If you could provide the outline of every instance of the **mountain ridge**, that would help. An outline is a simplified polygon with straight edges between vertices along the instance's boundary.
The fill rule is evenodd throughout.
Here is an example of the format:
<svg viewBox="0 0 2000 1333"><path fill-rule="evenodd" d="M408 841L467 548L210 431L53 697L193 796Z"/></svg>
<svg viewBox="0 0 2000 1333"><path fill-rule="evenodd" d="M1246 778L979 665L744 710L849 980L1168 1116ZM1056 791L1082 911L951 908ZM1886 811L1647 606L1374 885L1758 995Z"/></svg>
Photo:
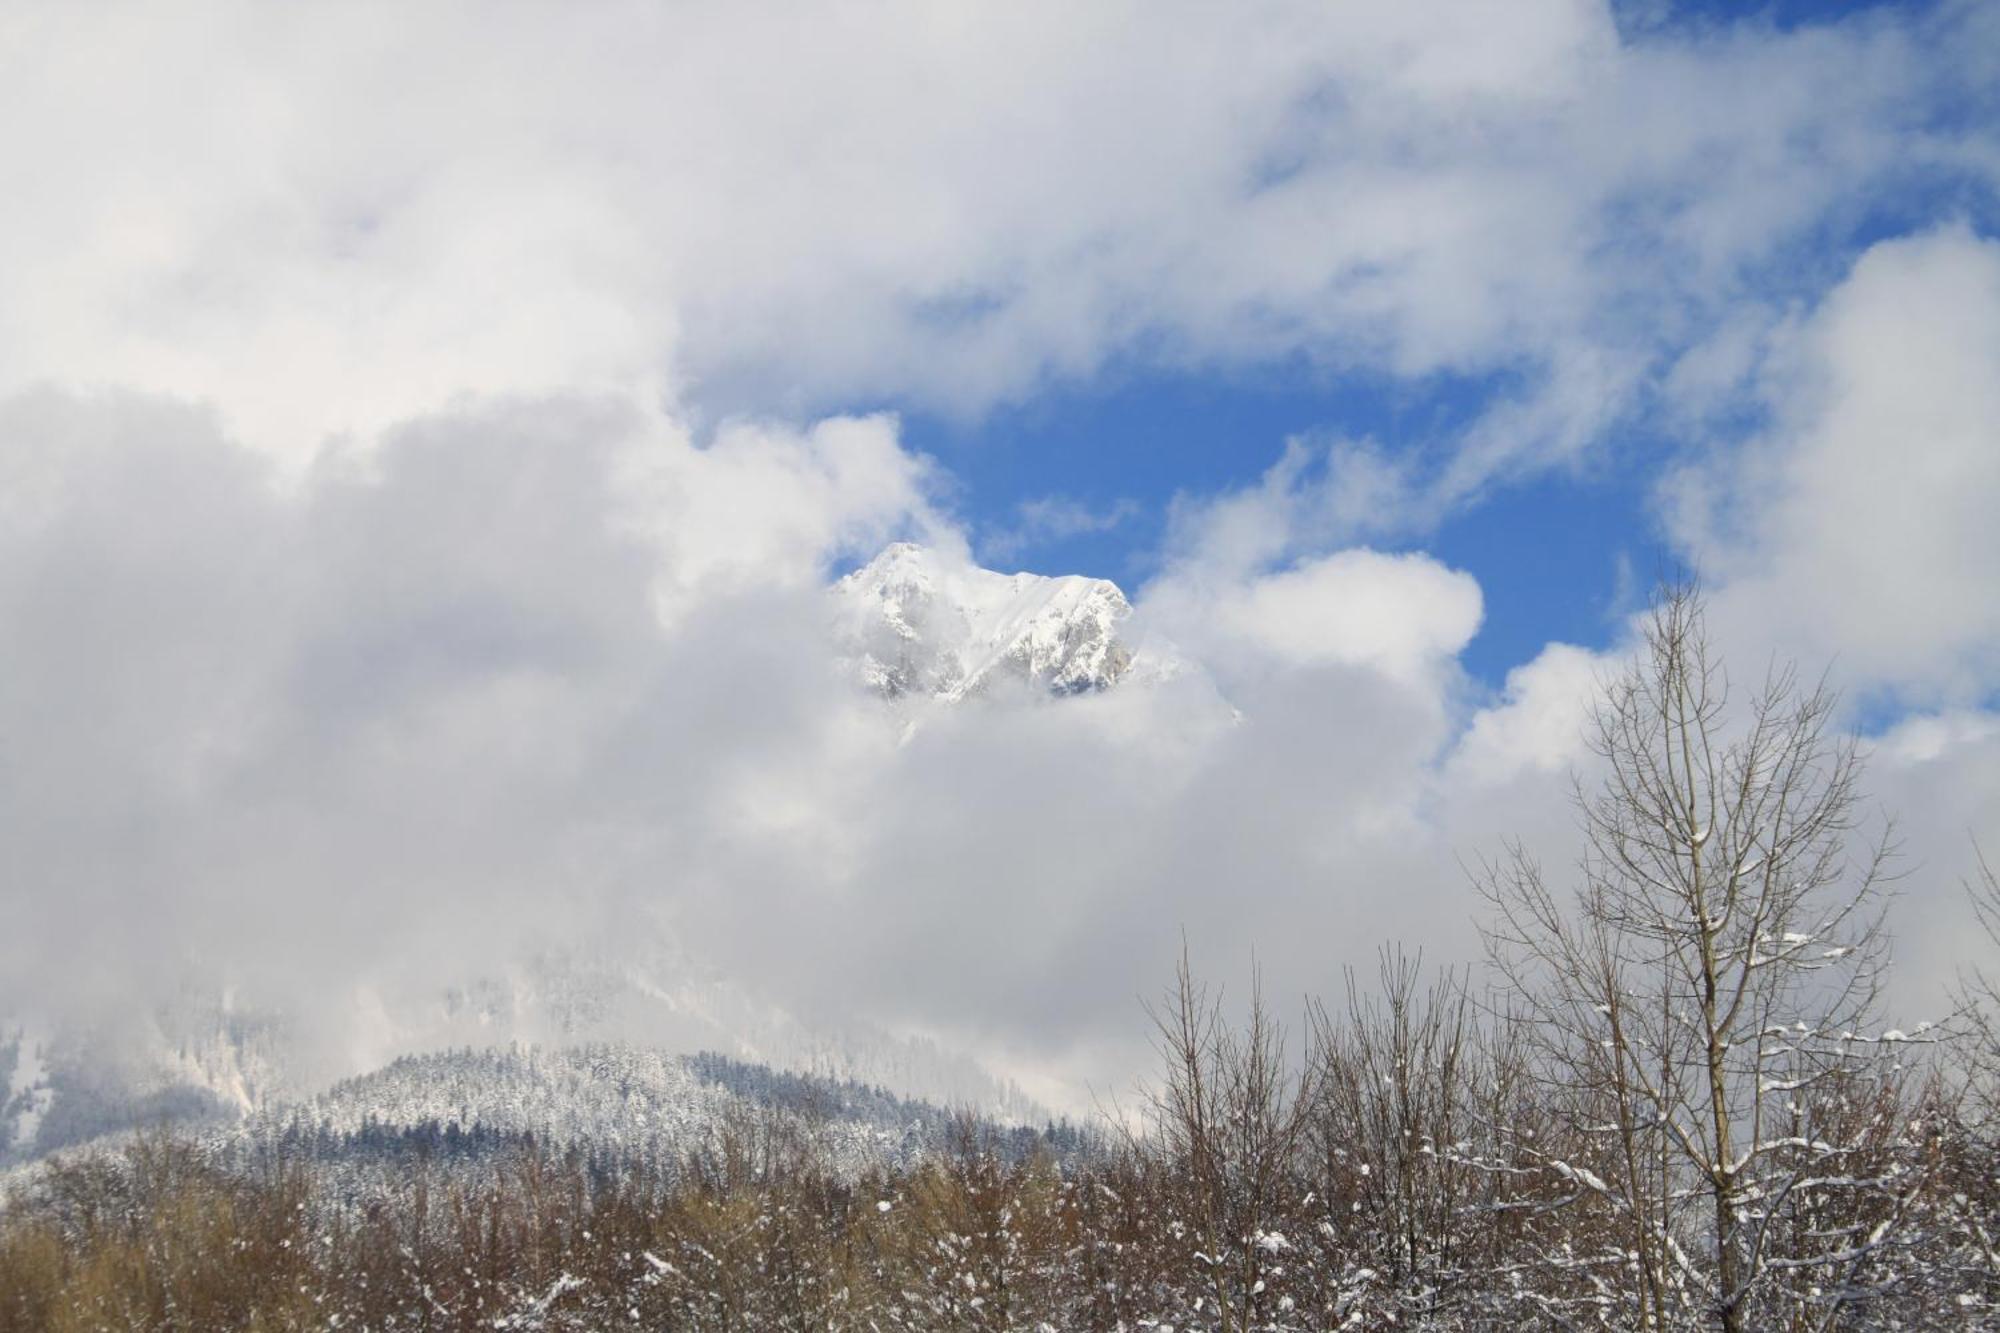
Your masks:
<svg viewBox="0 0 2000 1333"><path fill-rule="evenodd" d="M953 703L1012 687L1057 697L1109 690L1131 675L1140 657L1124 633L1133 609L1116 583L1086 576L995 572L913 542L897 542L832 585L837 633L843 654L863 684L888 698L927 697Z"/></svg>

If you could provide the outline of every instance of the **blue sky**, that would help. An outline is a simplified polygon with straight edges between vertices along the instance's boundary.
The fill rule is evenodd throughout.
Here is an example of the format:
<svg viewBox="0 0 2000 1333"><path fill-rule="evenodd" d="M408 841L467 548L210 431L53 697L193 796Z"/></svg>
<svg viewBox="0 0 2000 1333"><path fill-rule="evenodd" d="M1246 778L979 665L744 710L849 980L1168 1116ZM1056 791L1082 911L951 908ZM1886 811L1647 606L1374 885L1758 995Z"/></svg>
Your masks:
<svg viewBox="0 0 2000 1333"><path fill-rule="evenodd" d="M1662 0L1622 0L1615 8L1626 31L1633 33L1699 29L1730 25L1763 24L1784 30L1818 25L1879 11L1912 8L1894 0Z"/></svg>
<svg viewBox="0 0 2000 1333"><path fill-rule="evenodd" d="M948 503L972 530L975 551L998 567L1093 574L1136 588L1159 572L1173 501L1251 486L1291 439L1367 439L1392 454L1435 466L1483 411L1520 386L1516 373L1478 369L1407 376L1290 353L1245 364L1164 366L1141 355L1118 356L1082 375L1056 373L975 412L932 410L923 396L851 401L849 409L898 411L908 445L941 461L952 477ZM1497 476L1439 514L1367 538L1383 550L1420 550L1476 576L1486 597L1486 619L1461 660L1475 680L1491 689L1554 640L1600 649L1615 641L1644 586L1660 573L1701 567L1700 555L1663 525L1654 490L1662 472L1691 456L1738 445L1767 424L1767 405L1744 393L1697 424L1661 412L1656 378L1584 450L1554 466L1525 466ZM1797 312L1823 296L1872 245L1956 221L1990 235L2000 217L1992 176L1916 160L1846 197L1743 269L1734 300ZM1953 6L1776 2L1759 5L1701 3L1620 5L1617 20L1628 41L1700 44L1863 31L1910 34L1921 52L1948 28ZM1995 97L1974 82L1899 106L1914 133L1981 133L1995 122ZM1086 530L1052 530L1022 523L1022 507L1054 499L1099 519ZM1662 374L1677 348L1669 332L1649 376ZM1900 711L1890 702L1868 710L1876 723Z"/></svg>
<svg viewBox="0 0 2000 1333"><path fill-rule="evenodd" d="M1250 486L1279 457L1287 438L1325 434L1365 437L1415 451L1438 449L1481 400L1477 385L1429 383L1411 388L1374 377L1359 383L1325 372L1276 369L1253 375L1142 376L1115 385L1046 392L1026 406L1002 409L973 425L913 413L904 419L907 440L942 461L957 483L952 497L978 531L1020 529L1019 506L1058 493L1117 523L1101 531L1030 537L988 555L994 567L1104 576L1132 590L1157 572L1168 513L1175 497ZM1614 637L1632 602L1631 578L1645 579L1674 562L1649 504L1654 451L1636 440L1622 445L1612 457L1494 487L1435 526L1376 543L1386 550L1423 550L1478 577L1486 598L1486 620L1462 658L1469 673L1491 687L1553 639L1598 648Z"/></svg>
<svg viewBox="0 0 2000 1333"><path fill-rule="evenodd" d="M1055 382L969 419L905 404L857 404L857 410L898 410L909 446L937 458L949 473L948 502L974 533L975 551L996 568L1090 574L1135 589L1158 572L1174 500L1251 486L1292 439L1361 438L1416 460L1441 458L1483 409L1518 386L1511 377L1437 374L1413 379L1312 365L1293 359L1230 371L1109 368L1079 382ZM1370 539L1381 550L1420 550L1476 576L1485 594L1486 618L1461 660L1475 680L1491 689L1554 640L1600 649L1612 643L1654 579L1700 570L1699 560L1662 525L1654 490L1662 470L1686 455L1748 438L1768 423L1763 403L1740 401L1693 430L1640 403L1586 453L1563 464L1496 478L1434 520ZM1759 298L1803 307L1829 288L1869 246L1945 221L1967 220L1989 234L2000 216L1992 183L1931 173L1866 200L1840 225L1815 232L1771 259ZM1048 531L1023 522L1022 507L1054 497L1073 502L1102 522L1088 531ZM1777 6L1783 22L1823 21L1829 10L1871 7ZM1892 703L1870 708L1871 728L1900 712Z"/></svg>

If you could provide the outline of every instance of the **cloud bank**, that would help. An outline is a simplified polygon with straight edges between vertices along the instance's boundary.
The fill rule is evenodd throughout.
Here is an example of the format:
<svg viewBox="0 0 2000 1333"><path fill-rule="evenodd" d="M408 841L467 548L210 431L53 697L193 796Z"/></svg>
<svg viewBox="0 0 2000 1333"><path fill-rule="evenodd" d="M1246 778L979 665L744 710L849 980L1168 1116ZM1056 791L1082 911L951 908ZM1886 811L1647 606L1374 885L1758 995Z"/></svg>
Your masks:
<svg viewBox="0 0 2000 1333"><path fill-rule="evenodd" d="M128 1004L201 974L288 1009L350 1005L359 988L405 992L473 976L529 949L638 921L805 1012L838 1013L1046 1060L1131 1027L1131 1008L1184 926L1226 953L1327 931L1326 944L1282 953L1289 977L1418 920L1372 890L1412 873L1426 766L1453 735L1456 651L1478 619L1477 585L1425 559L1350 551L1237 588L1216 672L1082 700L941 710L917 730L837 670L824 582L835 563L902 531L952 533L925 500L926 464L898 448L888 420L831 420L809 431L733 428L698 446L668 420L585 399L512 404L412 423L363 456L330 452L293 485L200 413L156 399L43 392L0 409L0 620L13 647L0 667L0 734L9 738L0 816L12 855L0 973L15 1009Z"/></svg>
<svg viewBox="0 0 2000 1333"><path fill-rule="evenodd" d="M2000 27L1988 7L1949 4L1818 27L1623 31L1602 4L1520 5L868 7L785 13L760 6L12 7L0 21L0 161L22 188L0 234L0 1008L118 1007L199 970L286 1005L337 1009L360 988L411 989L567 935L658 928L789 1006L929 1033L1071 1086L1133 1057L1137 995L1154 990L1184 930L1225 969L1258 950L1275 990L1322 989L1390 936L1472 956L1459 860L1515 832L1561 856L1581 709L1619 643L1549 646L1490 698L1457 665L1485 610L1476 576L1399 542L1522 471L1599 461L1637 424L1680 441L1658 494L1661 532L1708 579L1732 661L1794 653L1891 712L1876 741L1875 791L1900 809L1925 875L1899 922L1921 971L1951 957L1951 885L1978 834L2000 847L2000 725L1995 724L2000 249L1976 225L1896 212L1943 189L1974 217L2000 177L1989 114ZM1278 460L1257 486L1182 497L1137 602L1141 630L1179 642L1203 668L1160 686L1039 707L941 712L912 732L838 674L826 634L825 580L893 536L968 547L943 468L907 449L883 403L968 414L1134 366L1181 372L1274 364L1426 387L1485 385L1466 420L1415 440L1254 441ZM1122 522L1051 493L1020 527L1092 532Z"/></svg>

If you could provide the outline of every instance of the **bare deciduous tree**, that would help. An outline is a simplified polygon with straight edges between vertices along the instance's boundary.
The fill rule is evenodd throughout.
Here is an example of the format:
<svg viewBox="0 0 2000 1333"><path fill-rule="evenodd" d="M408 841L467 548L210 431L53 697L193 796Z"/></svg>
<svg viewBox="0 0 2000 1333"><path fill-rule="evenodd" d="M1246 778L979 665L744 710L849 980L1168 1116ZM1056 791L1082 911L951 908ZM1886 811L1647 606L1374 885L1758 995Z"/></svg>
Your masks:
<svg viewBox="0 0 2000 1333"><path fill-rule="evenodd" d="M1202 1301L1213 1304L1217 1328L1228 1333L1257 1326L1266 1307L1279 1301L1268 1270L1282 1268L1289 1242L1279 1229L1297 1178L1297 1163L1312 1101L1309 1090L1288 1063L1283 1031L1253 979L1248 1016L1240 1031L1225 1021L1219 1001L1194 979L1184 950L1164 1006L1150 1009L1165 1075L1150 1098L1155 1150L1181 1166L1184 1225L1192 1228L1192 1260L1204 1275Z"/></svg>
<svg viewBox="0 0 2000 1333"><path fill-rule="evenodd" d="M2000 1100L2000 972L1976 963L1968 966L1961 976L1959 989L1962 1008L1970 1020L1970 1042L1965 1048L1965 1062L1974 1079L1975 1091L1992 1111L1992 1103ZM1966 885L1968 897L1988 941L2000 948L2000 878L1982 851L1977 850L1977 876Z"/></svg>
<svg viewBox="0 0 2000 1333"><path fill-rule="evenodd" d="M1490 908L1489 954L1527 1012L1544 1070L1589 1160L1547 1163L1614 1219L1611 1252L1598 1258L1626 1271L1598 1293L1625 1306L1620 1318L1644 1329L1714 1325L1726 1330L1834 1322L1869 1293L1864 1271L1889 1247L1907 1190L1906 1168L1860 1140L1870 1117L1855 1108L1894 1094L1899 1032L1872 1033L1886 948L1882 917L1889 832L1855 856L1859 763L1855 744L1833 732L1834 697L1776 669L1738 715L1711 647L1697 590L1679 585L1659 595L1639 658L1607 687L1589 735L1603 769L1601 787L1576 790L1584 843L1574 895L1561 893L1520 845L1477 876ZM1794 1225L1802 1209L1815 1212L1814 1225Z"/></svg>

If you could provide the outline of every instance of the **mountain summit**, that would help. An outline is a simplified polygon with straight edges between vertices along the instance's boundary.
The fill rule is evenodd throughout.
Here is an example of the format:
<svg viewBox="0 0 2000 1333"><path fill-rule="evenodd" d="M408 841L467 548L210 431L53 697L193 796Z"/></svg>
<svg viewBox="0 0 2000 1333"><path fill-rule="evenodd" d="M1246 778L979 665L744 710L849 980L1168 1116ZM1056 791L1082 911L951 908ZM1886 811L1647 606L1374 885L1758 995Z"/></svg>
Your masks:
<svg viewBox="0 0 2000 1333"><path fill-rule="evenodd" d="M1011 683L1057 696L1109 689L1131 670L1134 653L1118 632L1132 611L1120 589L1109 581L1084 577L999 573L951 559L932 549L906 542L894 544L834 585L839 628L846 650L865 684L891 698L911 696L959 700Z"/></svg>

